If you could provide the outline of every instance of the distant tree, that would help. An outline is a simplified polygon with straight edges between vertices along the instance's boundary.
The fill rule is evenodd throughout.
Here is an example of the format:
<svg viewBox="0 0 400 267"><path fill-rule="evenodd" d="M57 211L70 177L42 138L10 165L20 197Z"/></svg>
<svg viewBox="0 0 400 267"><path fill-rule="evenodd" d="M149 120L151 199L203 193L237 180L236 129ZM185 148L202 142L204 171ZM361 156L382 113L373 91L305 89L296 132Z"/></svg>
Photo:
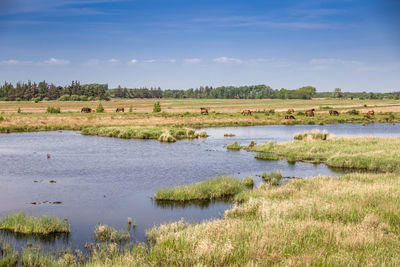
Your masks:
<svg viewBox="0 0 400 267"><path fill-rule="evenodd" d="M341 88L335 88L332 94L332 97L335 98L342 98L343 96L343 94Z"/></svg>
<svg viewBox="0 0 400 267"><path fill-rule="evenodd" d="M153 112L158 113L156 112L161 112L161 106L159 101L158 101L154 103Z"/></svg>
<svg viewBox="0 0 400 267"><path fill-rule="evenodd" d="M99 113L103 113L104 112L104 108L101 103L101 101L96 109L96 112Z"/></svg>

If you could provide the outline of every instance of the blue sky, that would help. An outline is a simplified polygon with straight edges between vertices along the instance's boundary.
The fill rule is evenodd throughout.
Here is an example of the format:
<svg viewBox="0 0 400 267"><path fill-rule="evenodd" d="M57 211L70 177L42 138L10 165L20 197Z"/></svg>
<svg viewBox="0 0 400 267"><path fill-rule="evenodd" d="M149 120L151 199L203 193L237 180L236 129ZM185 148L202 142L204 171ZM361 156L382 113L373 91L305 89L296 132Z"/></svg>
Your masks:
<svg viewBox="0 0 400 267"><path fill-rule="evenodd" d="M332 91L336 86L348 91L389 91L400 90L400 1L390 0L342 0L310 1L284 0L267 1L255 0L191 0L29 0L0 0L0 81L37 81L44 80L60 84L66 84L73 80L89 83L94 82L107 83L112 87L119 85L128 87L159 86L163 88L180 89L202 86L266 84L274 88L296 88L306 85L313 85L320 91Z"/></svg>

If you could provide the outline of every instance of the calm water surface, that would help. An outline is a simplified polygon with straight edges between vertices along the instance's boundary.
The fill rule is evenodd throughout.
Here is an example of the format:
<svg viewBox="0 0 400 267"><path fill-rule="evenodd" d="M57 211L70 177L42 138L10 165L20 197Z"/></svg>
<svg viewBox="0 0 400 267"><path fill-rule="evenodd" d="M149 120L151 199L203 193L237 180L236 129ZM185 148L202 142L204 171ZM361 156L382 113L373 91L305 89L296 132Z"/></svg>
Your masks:
<svg viewBox="0 0 400 267"><path fill-rule="evenodd" d="M67 244L81 248L87 242L93 241L93 231L96 225L103 223L119 228L126 228L128 216L136 221L137 227L132 233L134 241L145 241L144 231L156 224L184 219L192 221L200 221L221 216L226 208L230 208L232 204L224 202L200 203L183 206L158 203L151 199L156 189L201 181L207 178L224 175L242 178L248 175L259 174L264 171L279 170L286 176L308 177L319 175L340 175L340 172L330 169L323 164L317 165L302 163L291 165L284 161L266 161L254 159L254 153L243 151L233 152L227 151L225 146L235 140L246 146L252 140L261 143L268 141L285 141L292 140L295 133L315 129L325 130L338 136L400 136L400 124L371 124L363 127L359 124L317 125L234 127L205 129L211 137L205 139L181 141L171 144L150 140L130 140L82 135L76 132L52 132L0 134L0 217L21 210L36 215L47 214L70 219L72 234L40 241L50 246L63 246ZM26 238L3 232L2 235L21 243L25 242ZM42 203L46 201L63 202L59 204L46 204L33 205L32 202ZM224 133L234 133L236 137L224 138ZM48 183L53 179L57 183Z"/></svg>

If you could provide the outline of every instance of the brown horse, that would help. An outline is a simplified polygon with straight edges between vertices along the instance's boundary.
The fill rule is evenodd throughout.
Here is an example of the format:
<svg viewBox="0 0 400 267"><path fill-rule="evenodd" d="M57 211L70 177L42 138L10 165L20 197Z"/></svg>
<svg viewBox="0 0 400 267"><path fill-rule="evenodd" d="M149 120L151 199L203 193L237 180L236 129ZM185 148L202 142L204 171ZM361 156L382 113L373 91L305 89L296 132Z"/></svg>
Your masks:
<svg viewBox="0 0 400 267"><path fill-rule="evenodd" d="M244 115L252 115L252 114L251 110L243 110L242 113Z"/></svg>
<svg viewBox="0 0 400 267"><path fill-rule="evenodd" d="M375 115L374 110L371 110L367 112L367 115L374 115L374 113Z"/></svg>
<svg viewBox="0 0 400 267"><path fill-rule="evenodd" d="M329 114L332 115L334 115L339 116L339 112L336 110L329 110Z"/></svg>
<svg viewBox="0 0 400 267"><path fill-rule="evenodd" d="M84 107L81 109L81 113L86 112L84 113L89 113L93 110L92 109L88 107Z"/></svg>
<svg viewBox="0 0 400 267"><path fill-rule="evenodd" d="M208 109L204 107L201 107L200 110L201 110L201 114L208 114Z"/></svg>
<svg viewBox="0 0 400 267"><path fill-rule="evenodd" d="M294 119L296 118L292 115L287 115L286 114L285 119Z"/></svg>
<svg viewBox="0 0 400 267"><path fill-rule="evenodd" d="M97 110L94 109L92 109L91 112L93 113Z"/></svg>
<svg viewBox="0 0 400 267"><path fill-rule="evenodd" d="M290 110L289 108L287 112L292 113L296 112L295 111L295 110L291 108Z"/></svg>
<svg viewBox="0 0 400 267"><path fill-rule="evenodd" d="M309 116L314 117L314 113L315 109L314 108L310 110L307 110L305 113L306 116Z"/></svg>
<svg viewBox="0 0 400 267"><path fill-rule="evenodd" d="M124 112L124 108L122 107L117 107L116 112Z"/></svg>

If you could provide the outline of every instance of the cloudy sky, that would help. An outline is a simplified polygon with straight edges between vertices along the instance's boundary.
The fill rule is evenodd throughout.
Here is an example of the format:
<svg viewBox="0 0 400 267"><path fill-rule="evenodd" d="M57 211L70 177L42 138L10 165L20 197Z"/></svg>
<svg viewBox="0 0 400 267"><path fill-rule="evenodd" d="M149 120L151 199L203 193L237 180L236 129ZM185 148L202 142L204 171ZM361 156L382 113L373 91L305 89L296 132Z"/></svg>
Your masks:
<svg viewBox="0 0 400 267"><path fill-rule="evenodd" d="M296 88L306 85L316 86L318 91L332 91L336 86L348 91L400 91L400 1L394 0L238 0L131 0L0 0L0 82L35 81L44 80L64 85L75 79L84 83L108 83L112 88L120 85L124 87L160 86L164 88L179 89L202 86L266 84L274 88Z"/></svg>

